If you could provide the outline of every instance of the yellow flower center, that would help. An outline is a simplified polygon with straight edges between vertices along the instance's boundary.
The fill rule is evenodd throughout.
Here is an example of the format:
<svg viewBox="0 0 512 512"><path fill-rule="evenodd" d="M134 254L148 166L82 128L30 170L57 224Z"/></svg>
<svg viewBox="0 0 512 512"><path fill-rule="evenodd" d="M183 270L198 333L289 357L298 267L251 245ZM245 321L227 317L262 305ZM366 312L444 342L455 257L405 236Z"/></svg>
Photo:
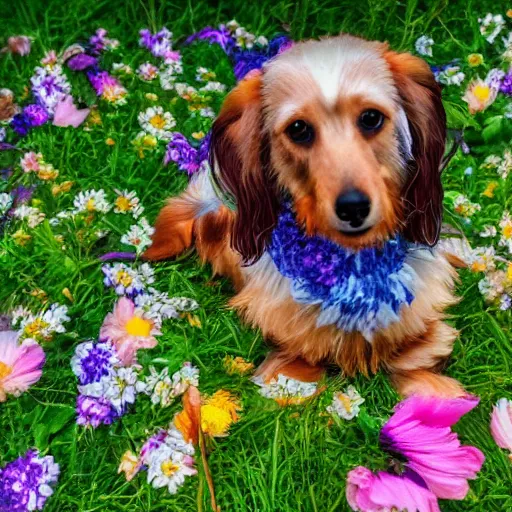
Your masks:
<svg viewBox="0 0 512 512"><path fill-rule="evenodd" d="M165 121L164 117L159 114L155 114L149 121L149 122L153 127L157 129L162 130L164 129L166 124L166 119Z"/></svg>
<svg viewBox="0 0 512 512"><path fill-rule="evenodd" d="M503 228L502 233L505 238L508 239L512 237L512 224L508 224Z"/></svg>
<svg viewBox="0 0 512 512"><path fill-rule="evenodd" d="M28 337L37 337L42 335L42 331L50 325L41 319L37 317L35 320L25 326L24 330Z"/></svg>
<svg viewBox="0 0 512 512"><path fill-rule="evenodd" d="M122 270L118 272L117 271L116 277L118 282L122 284L125 287L127 287L132 283L133 279L126 271Z"/></svg>
<svg viewBox="0 0 512 512"><path fill-rule="evenodd" d="M471 266L471 270L474 272L484 272L486 269L486 264L483 262L474 262Z"/></svg>
<svg viewBox="0 0 512 512"><path fill-rule="evenodd" d="M512 264L509 264L507 268L507 279L511 281L512 281Z"/></svg>
<svg viewBox="0 0 512 512"><path fill-rule="evenodd" d="M119 210L124 212L126 211L130 211L131 209L131 204L129 199L124 196L120 196L116 199L115 204Z"/></svg>
<svg viewBox="0 0 512 512"><path fill-rule="evenodd" d="M0 380L8 376L12 373L13 369L12 367L0 361Z"/></svg>
<svg viewBox="0 0 512 512"><path fill-rule="evenodd" d="M490 87L486 85L476 85L473 90L473 94L478 101L483 103L487 101L489 99L490 95Z"/></svg>
<svg viewBox="0 0 512 512"><path fill-rule="evenodd" d="M125 326L126 330L130 335L135 336L139 336L146 337L150 335L152 324L151 322L145 319L141 318L137 316L135 316L128 320Z"/></svg>
<svg viewBox="0 0 512 512"><path fill-rule="evenodd" d="M86 210L91 212L94 211L95 211L95 202L94 198L91 198L87 201L86 206Z"/></svg>
<svg viewBox="0 0 512 512"><path fill-rule="evenodd" d="M201 428L204 433L211 436L222 436L226 434L232 422L232 418L229 412L213 405L207 405L201 406Z"/></svg>
<svg viewBox="0 0 512 512"><path fill-rule="evenodd" d="M337 398L339 400L346 411L348 413L350 413L352 410L352 405L351 401L349 397L343 394L339 394Z"/></svg>
<svg viewBox="0 0 512 512"><path fill-rule="evenodd" d="M162 472L165 476L170 477L179 470L179 466L174 463L170 460L166 460L168 461L164 461L161 465L161 468Z"/></svg>

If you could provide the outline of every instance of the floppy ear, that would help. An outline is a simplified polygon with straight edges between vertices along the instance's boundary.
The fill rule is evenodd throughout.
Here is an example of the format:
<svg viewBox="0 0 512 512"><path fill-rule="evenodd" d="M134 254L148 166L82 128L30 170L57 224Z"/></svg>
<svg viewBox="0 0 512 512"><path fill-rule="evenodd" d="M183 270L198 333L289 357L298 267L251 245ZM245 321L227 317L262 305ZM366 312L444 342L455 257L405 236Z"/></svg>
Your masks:
<svg viewBox="0 0 512 512"><path fill-rule="evenodd" d="M261 73L257 73L244 80L229 94L217 119L213 125L210 146L210 164L215 178L223 189L233 196L236 203L236 215L231 236L231 246L241 254L245 264L250 264L258 260L264 252L267 241L276 223L279 205L276 181L270 166L270 146L268 138L263 132L261 97Z"/></svg>
<svg viewBox="0 0 512 512"><path fill-rule="evenodd" d="M442 222L443 198L443 191L441 183L441 161L445 150L446 128L446 117L441 98L441 90L427 64L421 59L406 53L399 54L389 51L384 54L395 80L409 125L412 138L412 161L409 167L409 174L401 194L404 201L405 225L404 236L411 241L433 246L438 242Z"/></svg>

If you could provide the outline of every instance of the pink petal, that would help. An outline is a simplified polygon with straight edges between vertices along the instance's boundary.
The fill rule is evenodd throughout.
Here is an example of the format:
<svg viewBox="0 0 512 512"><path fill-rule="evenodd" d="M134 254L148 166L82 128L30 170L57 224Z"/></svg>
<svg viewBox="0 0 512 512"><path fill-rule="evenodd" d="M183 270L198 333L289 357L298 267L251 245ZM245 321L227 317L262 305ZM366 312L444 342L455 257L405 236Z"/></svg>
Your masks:
<svg viewBox="0 0 512 512"><path fill-rule="evenodd" d="M0 331L0 361L11 367L18 356L19 350L18 340L19 334L17 331Z"/></svg>
<svg viewBox="0 0 512 512"><path fill-rule="evenodd" d="M401 511L414 512L440 512L436 496L427 489L406 476L399 476L383 472L373 473L363 467L359 467L348 473L346 493L348 503L354 511L369 512L375 512L379 510L389 510L393 508Z"/></svg>
<svg viewBox="0 0 512 512"><path fill-rule="evenodd" d="M502 398L497 403L494 407L491 417L491 422L490 427L492 435L497 445L502 448L512 451L512 401Z"/></svg>
<svg viewBox="0 0 512 512"><path fill-rule="evenodd" d="M73 102L73 96L67 95L62 101L58 103L54 113L53 125L61 127L66 127L71 126L75 128L81 125L89 114L90 109L87 108L83 109L77 109Z"/></svg>

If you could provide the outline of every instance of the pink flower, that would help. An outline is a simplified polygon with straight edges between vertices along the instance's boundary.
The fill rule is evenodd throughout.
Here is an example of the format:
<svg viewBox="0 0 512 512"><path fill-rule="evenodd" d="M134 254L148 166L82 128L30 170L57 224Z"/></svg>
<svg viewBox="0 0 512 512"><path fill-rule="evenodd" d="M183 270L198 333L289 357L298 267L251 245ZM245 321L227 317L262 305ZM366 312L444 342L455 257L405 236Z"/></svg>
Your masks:
<svg viewBox="0 0 512 512"><path fill-rule="evenodd" d="M113 313L108 313L100 330L100 339L110 339L115 345L120 361L126 366L136 363L136 351L142 348L154 348L157 344L157 339L153 336L161 334L160 330L156 327L154 321L145 317L135 309L135 305L130 299L123 297L117 301Z"/></svg>
<svg viewBox="0 0 512 512"><path fill-rule="evenodd" d="M347 500L353 511L372 512L396 510L411 512L440 512L436 496L419 482L415 482L412 478L405 476L399 476L384 472L373 473L365 467L360 466L349 472L347 479L346 494Z"/></svg>
<svg viewBox="0 0 512 512"><path fill-rule="evenodd" d="M396 408L394 414L382 428L380 439L382 446L390 452L399 454L407 459L405 466L421 477L430 491L440 498L447 499L463 499L469 490L468 479L474 479L481 467L485 458L481 451L471 446L462 446L456 433L452 432L451 427L465 414L474 408L480 402L477 397L470 396L452 399L442 399L435 397L426 397L414 396L400 403Z"/></svg>
<svg viewBox="0 0 512 512"><path fill-rule="evenodd" d="M15 331L0 331L0 402L6 401L7 394L18 396L41 378L42 370L45 360L45 355L43 350L33 339L25 339L20 345L18 342L19 333Z"/></svg>
<svg viewBox="0 0 512 512"><path fill-rule="evenodd" d="M491 422L490 427L492 435L497 445L502 448L509 450L511 453L509 456L512 461L512 401L505 398L501 398L494 407L491 417Z"/></svg>
<svg viewBox="0 0 512 512"><path fill-rule="evenodd" d="M8 50L13 54L17 54L21 56L29 55L31 48L31 41L29 37L25 36L13 36L8 38Z"/></svg>
<svg viewBox="0 0 512 512"><path fill-rule="evenodd" d="M89 114L90 110L89 108L81 109L77 109L73 102L72 96L68 95L58 103L54 114L53 125L61 127L66 127L71 126L76 128L83 123Z"/></svg>
<svg viewBox="0 0 512 512"><path fill-rule="evenodd" d="M20 164L24 172L28 173L33 171L36 172L40 170L40 163L43 157L41 153L28 152L23 155L21 159Z"/></svg>
<svg viewBox="0 0 512 512"><path fill-rule="evenodd" d="M47 66L52 66L56 64L58 60L55 50L49 50L41 60L41 64Z"/></svg>

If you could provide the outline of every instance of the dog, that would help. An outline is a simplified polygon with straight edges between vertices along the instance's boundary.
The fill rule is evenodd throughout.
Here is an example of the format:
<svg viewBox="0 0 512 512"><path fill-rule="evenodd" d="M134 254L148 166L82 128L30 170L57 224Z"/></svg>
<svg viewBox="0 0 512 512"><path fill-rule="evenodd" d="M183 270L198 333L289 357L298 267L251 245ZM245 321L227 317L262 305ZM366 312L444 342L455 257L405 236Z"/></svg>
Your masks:
<svg viewBox="0 0 512 512"><path fill-rule="evenodd" d="M229 93L211 132L210 169L196 175L183 195L169 199L157 218L152 244L143 257L148 260L160 260L178 255L194 243L201 260L210 263L215 274L230 277L237 293L229 303L248 324L258 328L275 347L257 371L266 380L281 372L312 380L325 363L336 363L346 375L375 373L381 368L388 372L398 392L406 397L413 394L454 397L466 394L459 382L439 373L450 355L458 332L446 323L445 309L458 301L453 292L457 274L446 255L436 247L441 229L443 192L439 167L445 150L446 118L441 99L441 92L428 65L419 57L390 50L387 44L343 35L298 43L268 62L261 71L252 72ZM415 276L415 299L401 307L397 320L377 330L370 339L360 331L320 322L321 305L300 303L291 293L290 280L279 271L267 250L275 226L285 197L306 236L317 236L351 252L380 247L397 234L412 244L423 247L426 257L407 256L406 263Z"/></svg>

